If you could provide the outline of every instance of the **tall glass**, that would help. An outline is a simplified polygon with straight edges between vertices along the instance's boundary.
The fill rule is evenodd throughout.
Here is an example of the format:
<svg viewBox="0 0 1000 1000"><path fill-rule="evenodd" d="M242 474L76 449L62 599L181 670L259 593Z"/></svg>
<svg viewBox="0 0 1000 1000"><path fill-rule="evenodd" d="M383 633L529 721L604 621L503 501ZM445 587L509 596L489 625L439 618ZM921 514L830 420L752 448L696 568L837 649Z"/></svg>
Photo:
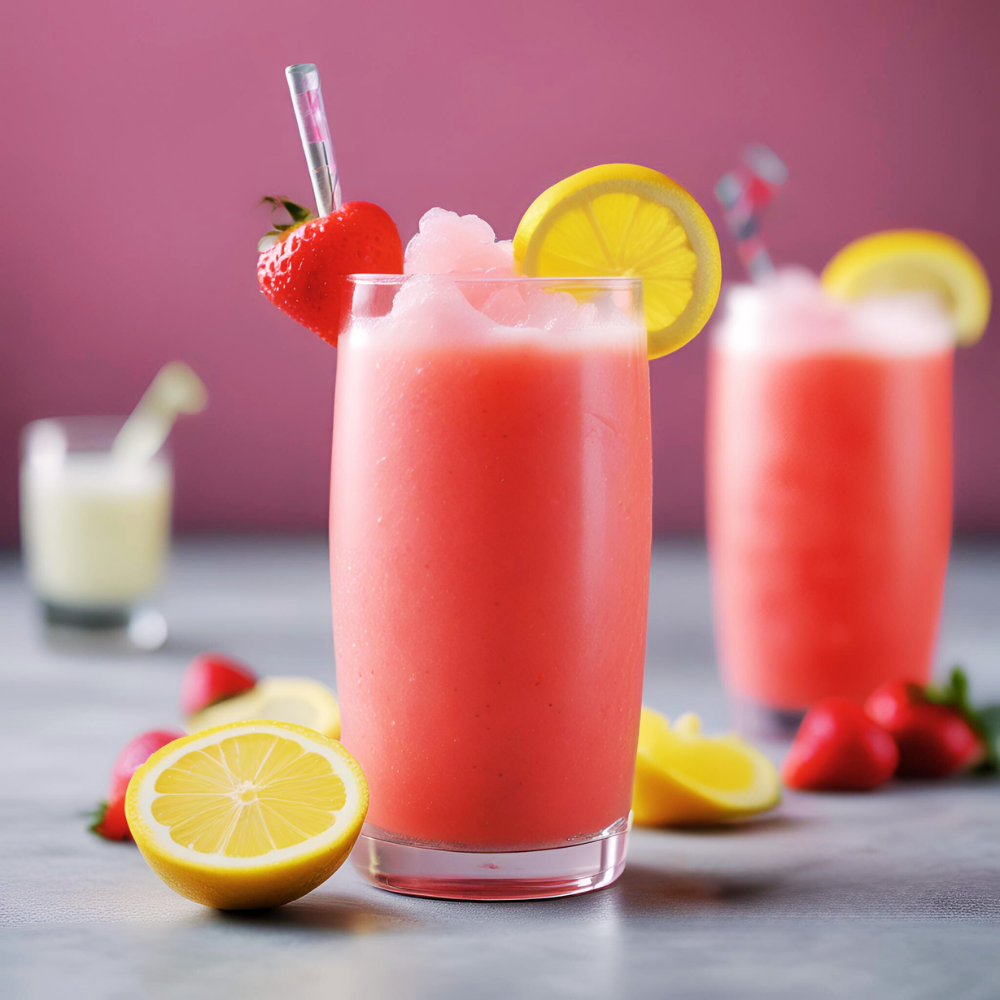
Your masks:
<svg viewBox="0 0 1000 1000"><path fill-rule="evenodd" d="M863 329L841 329L819 305L783 317L784 331L756 328L768 322L764 291L737 287L730 292L727 315L711 349L708 424L708 518L718 646L724 676L745 727L780 734L792 730L808 705L831 695L863 700L878 683L899 677L925 683L931 669L950 542L952 464L951 405L952 351L948 331L930 336L936 317L914 312L910 329L900 329L899 315L869 318Z"/></svg>
<svg viewBox="0 0 1000 1000"><path fill-rule="evenodd" d="M651 460L649 389L640 282L627 279L469 279L388 276L351 279L352 319L338 346L331 502L331 558L335 644L344 741L366 771L372 802L354 864L372 882L398 892L456 898L531 898L589 891L613 882L624 866L642 685L651 537ZM539 307L549 319L533 327Z"/></svg>

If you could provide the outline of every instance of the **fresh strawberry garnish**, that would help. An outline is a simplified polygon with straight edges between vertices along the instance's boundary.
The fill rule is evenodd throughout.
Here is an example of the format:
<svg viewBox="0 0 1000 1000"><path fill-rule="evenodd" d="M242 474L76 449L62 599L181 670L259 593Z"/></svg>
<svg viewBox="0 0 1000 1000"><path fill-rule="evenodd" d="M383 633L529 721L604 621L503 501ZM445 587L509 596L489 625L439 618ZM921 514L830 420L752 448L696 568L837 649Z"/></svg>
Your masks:
<svg viewBox="0 0 1000 1000"><path fill-rule="evenodd" d="M351 201L323 218L314 219L307 210L285 199L266 198L273 207L283 206L292 218L292 223L275 227L261 242L258 264L258 281L265 296L289 316L335 346L350 304L345 276L357 273L403 274L403 250L399 234L390 216L375 204Z"/></svg>
<svg viewBox="0 0 1000 1000"><path fill-rule="evenodd" d="M810 708L802 722L782 769L782 777L786 785L794 789L820 791L859 791L874 788L888 780L895 771L898 760L898 750L892 737L868 717L861 706L847 699L830 698Z"/></svg>
<svg viewBox="0 0 1000 1000"><path fill-rule="evenodd" d="M125 816L124 803L129 781L137 769L157 750L176 739L180 738L185 734L174 730L156 730L141 734L128 743L120 752L113 765L107 801L100 804L94 815L91 830L107 839L116 840L130 839L130 833Z"/></svg>
<svg viewBox="0 0 1000 1000"><path fill-rule="evenodd" d="M254 687L257 681L256 673L242 663L218 653L205 652L195 657L186 669L181 682L181 709L185 715L192 715L213 704L246 691Z"/></svg>
<svg viewBox="0 0 1000 1000"><path fill-rule="evenodd" d="M898 746L900 759L897 773L901 776L919 778L938 778L975 767L987 761L990 755L986 720L973 710L968 700L968 685L963 671L955 668L945 689L926 687L902 680L884 683L870 695L865 705L868 715L893 736Z"/></svg>

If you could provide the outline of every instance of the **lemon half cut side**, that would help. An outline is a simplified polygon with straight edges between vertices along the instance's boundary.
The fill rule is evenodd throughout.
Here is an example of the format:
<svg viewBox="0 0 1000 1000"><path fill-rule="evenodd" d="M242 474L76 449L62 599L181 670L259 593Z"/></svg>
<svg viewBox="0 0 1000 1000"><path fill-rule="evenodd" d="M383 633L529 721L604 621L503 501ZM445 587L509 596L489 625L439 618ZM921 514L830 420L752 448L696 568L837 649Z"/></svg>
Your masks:
<svg viewBox="0 0 1000 1000"><path fill-rule="evenodd" d="M220 726L176 740L155 753L134 773L126 797L126 816L135 841L152 870L177 893L205 905L223 909L244 909L277 906L303 896L327 879L346 859L360 832L368 804L368 788L359 764L340 743L300 726L274 721L251 721Z"/></svg>

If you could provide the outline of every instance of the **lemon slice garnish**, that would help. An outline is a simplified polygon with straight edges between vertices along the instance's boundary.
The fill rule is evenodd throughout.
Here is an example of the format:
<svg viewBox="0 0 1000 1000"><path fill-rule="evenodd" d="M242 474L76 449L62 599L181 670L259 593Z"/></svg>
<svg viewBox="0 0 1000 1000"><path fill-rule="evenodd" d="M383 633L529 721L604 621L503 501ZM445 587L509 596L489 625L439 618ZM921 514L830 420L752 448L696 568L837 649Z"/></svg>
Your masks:
<svg viewBox="0 0 1000 1000"><path fill-rule="evenodd" d="M944 234L923 230L894 230L874 234L849 243L828 263L821 276L824 288L833 296L850 302L876 296L919 291L935 293L954 322L958 342L966 346L975 343L983 334L990 314L991 294L988 278L978 258L961 242Z"/></svg>
<svg viewBox="0 0 1000 1000"><path fill-rule="evenodd" d="M609 164L578 172L544 191L530 206L518 226L513 243L515 261L524 275L546 277L588 277L621 276L642 278L649 359L672 352L692 339L704 327L718 300L721 277L720 252L714 228L698 202L679 184L656 170L629 164Z"/></svg>
<svg viewBox="0 0 1000 1000"><path fill-rule="evenodd" d="M218 727L174 741L152 755L132 777L126 797L126 816L134 839L153 871L176 892L201 904L226 910L278 906L304 895L327 879L345 860L358 837L368 806L368 787L358 764L342 745L306 728L277 722L257 721Z"/></svg>
<svg viewBox="0 0 1000 1000"><path fill-rule="evenodd" d="M325 685L313 679L277 676L261 679L251 690L208 707L188 718L188 731L197 731L232 722L260 719L270 719L304 726L332 739L340 739L340 719L339 706L334 693Z"/></svg>
<svg viewBox="0 0 1000 1000"><path fill-rule="evenodd" d="M642 825L689 825L712 824L760 813L776 806L780 800L780 781L775 767L765 756L735 735L702 737L698 716L685 714L671 727L667 719L651 709L642 708L632 806L634 823Z"/></svg>

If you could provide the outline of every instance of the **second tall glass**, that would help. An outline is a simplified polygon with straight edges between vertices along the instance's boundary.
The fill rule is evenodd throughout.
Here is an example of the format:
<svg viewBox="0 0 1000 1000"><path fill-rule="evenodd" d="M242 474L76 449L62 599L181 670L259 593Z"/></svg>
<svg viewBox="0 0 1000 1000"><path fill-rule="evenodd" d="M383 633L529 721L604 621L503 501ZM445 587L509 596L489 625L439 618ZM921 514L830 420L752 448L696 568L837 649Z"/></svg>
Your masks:
<svg viewBox="0 0 1000 1000"><path fill-rule="evenodd" d="M331 557L336 656L345 743L361 762L371 786L371 810L354 862L372 882L397 891L464 898L526 898L586 891L612 882L624 864L642 684L651 535L651 461L648 369L640 282L627 279L512 279L388 276L351 278L352 319L339 341L331 500Z"/></svg>
<svg viewBox="0 0 1000 1000"><path fill-rule="evenodd" d="M730 290L727 315L711 349L708 451L708 519L718 644L724 678L748 729L790 731L810 704L833 695L862 701L878 683L900 677L924 683L930 674L951 535L951 335L944 318L922 303L888 303L862 315L826 301L817 283L792 274L768 289L738 287Z"/></svg>

